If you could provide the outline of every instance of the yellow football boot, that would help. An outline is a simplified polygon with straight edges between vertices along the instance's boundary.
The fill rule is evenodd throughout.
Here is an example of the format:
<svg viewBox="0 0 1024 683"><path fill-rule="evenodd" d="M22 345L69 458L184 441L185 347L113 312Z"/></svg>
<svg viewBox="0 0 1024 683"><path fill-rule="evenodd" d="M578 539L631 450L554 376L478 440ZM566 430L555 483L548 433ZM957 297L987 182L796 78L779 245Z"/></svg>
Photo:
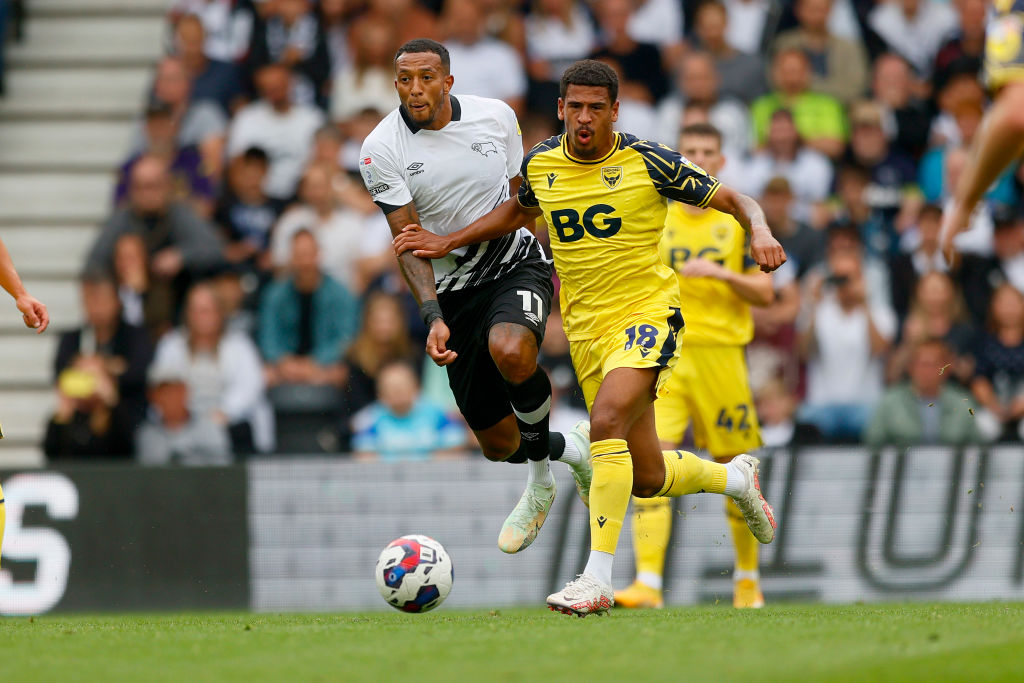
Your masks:
<svg viewBox="0 0 1024 683"><path fill-rule="evenodd" d="M764 598L758 581L754 579L745 578L734 581L734 589L733 604L735 608L762 608L764 605Z"/></svg>
<svg viewBox="0 0 1024 683"><path fill-rule="evenodd" d="M632 609L664 608L664 603L662 592L638 581L634 581L631 585L624 589L614 592L614 606Z"/></svg>

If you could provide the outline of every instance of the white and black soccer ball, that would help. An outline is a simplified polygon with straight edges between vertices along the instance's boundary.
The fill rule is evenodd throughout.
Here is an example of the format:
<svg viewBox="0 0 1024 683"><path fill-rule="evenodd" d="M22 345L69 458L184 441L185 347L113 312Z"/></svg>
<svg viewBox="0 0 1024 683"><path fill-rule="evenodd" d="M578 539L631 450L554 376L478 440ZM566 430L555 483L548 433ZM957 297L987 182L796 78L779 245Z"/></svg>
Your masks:
<svg viewBox="0 0 1024 683"><path fill-rule="evenodd" d="M404 612L417 613L430 611L440 605L450 593L453 581L453 567L451 559L441 544L434 539L421 535L407 535L394 540L381 552L376 565L375 574L377 586L383 598L393 607Z"/></svg>

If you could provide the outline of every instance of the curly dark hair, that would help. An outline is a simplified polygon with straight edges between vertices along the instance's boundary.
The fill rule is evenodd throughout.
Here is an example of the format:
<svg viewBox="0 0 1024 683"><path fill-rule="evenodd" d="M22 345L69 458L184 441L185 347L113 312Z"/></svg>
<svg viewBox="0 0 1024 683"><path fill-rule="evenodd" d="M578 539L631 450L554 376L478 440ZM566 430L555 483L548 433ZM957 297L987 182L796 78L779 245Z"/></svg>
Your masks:
<svg viewBox="0 0 1024 683"><path fill-rule="evenodd" d="M417 38L409 41L399 47L395 55L395 62L402 55L406 53L433 53L439 56L445 74L450 73L450 57L447 48L439 42L425 38Z"/></svg>
<svg viewBox="0 0 1024 683"><path fill-rule="evenodd" d="M618 90L618 79L614 70L606 64L597 60L585 59L576 62L566 69L561 78L559 89L560 97L564 98L569 85L594 86L607 88L610 99L613 103L617 100Z"/></svg>

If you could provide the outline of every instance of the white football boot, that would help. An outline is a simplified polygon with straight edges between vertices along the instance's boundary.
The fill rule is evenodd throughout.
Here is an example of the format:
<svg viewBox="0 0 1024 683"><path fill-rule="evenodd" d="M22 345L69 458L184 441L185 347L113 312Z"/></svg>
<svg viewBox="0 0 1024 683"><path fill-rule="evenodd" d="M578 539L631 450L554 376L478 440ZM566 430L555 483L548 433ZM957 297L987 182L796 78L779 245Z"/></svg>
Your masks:
<svg viewBox="0 0 1024 683"><path fill-rule="evenodd" d="M590 449L590 421L581 420L566 434L566 438L571 439L583 457L579 464L569 465L570 470L575 481L578 494L585 505L589 508L589 496L593 473Z"/></svg>
<svg viewBox="0 0 1024 683"><path fill-rule="evenodd" d="M529 482L517 505L506 519L499 535L498 544L499 549L506 553L517 553L527 548L535 539L546 518L555 498L556 487L553 481L549 487L533 482Z"/></svg>
<svg viewBox="0 0 1024 683"><path fill-rule="evenodd" d="M562 591L549 595L546 602L550 610L560 612L564 614L584 617L590 614L604 614L614 606L614 591L611 585L604 584L588 574L581 574L574 580L568 583Z"/></svg>
<svg viewBox="0 0 1024 683"><path fill-rule="evenodd" d="M737 464L745 476L747 486L745 491L734 499L754 537L762 544L767 544L773 541L776 525L772 508L762 495L759 485L758 476L759 459L747 454L743 454L734 458L731 462Z"/></svg>

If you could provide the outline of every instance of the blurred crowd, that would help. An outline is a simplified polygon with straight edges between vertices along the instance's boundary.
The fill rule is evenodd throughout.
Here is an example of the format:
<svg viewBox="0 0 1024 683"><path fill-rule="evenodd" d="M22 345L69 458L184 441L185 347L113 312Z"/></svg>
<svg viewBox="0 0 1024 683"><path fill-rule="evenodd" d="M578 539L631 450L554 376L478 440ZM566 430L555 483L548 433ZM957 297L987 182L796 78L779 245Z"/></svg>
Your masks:
<svg viewBox="0 0 1024 683"><path fill-rule="evenodd" d="M456 455L474 447L439 369L423 358L425 330L392 255L388 225L363 188L356 169L361 141L398 101L393 85L393 53L403 41L420 36L442 40L451 52L454 92L504 99L520 117L526 147L560 131L554 107L563 68L584 56L605 60L621 75L619 129L675 147L682 125L709 121L723 132L726 160L721 180L759 200L791 260L774 278L777 296L772 306L754 310L757 335L749 350L752 383L767 445L834 443L965 443L1020 439L1024 428L1024 240L1020 167L1013 167L994 185L958 243L964 258L952 267L939 252L940 221L988 102L979 80L987 9L983 0L178 0L167 16L166 53L154 70L105 224L82 272L83 327L63 336L55 365L58 408L47 429L45 449L50 458L133 457L144 463L221 463L259 452L342 452L383 459ZM551 316L541 358L555 385L554 430L577 419L583 408L557 309Z"/></svg>

